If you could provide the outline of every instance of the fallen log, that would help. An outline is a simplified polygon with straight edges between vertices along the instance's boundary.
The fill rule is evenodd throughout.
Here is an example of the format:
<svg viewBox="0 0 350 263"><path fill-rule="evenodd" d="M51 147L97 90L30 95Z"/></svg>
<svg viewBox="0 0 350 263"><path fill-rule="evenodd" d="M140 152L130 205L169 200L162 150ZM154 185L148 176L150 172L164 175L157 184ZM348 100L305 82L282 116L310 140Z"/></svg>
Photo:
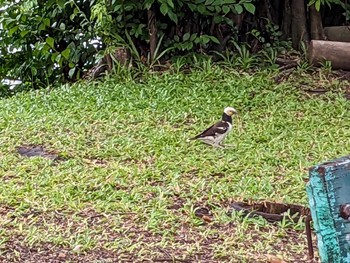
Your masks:
<svg viewBox="0 0 350 263"><path fill-rule="evenodd" d="M312 64L316 66L320 66L322 62L326 61L330 61L333 69L339 69L350 70L350 43L342 42L329 41L317 40L311 40L309 47L308 56L310 64Z"/></svg>
<svg viewBox="0 0 350 263"><path fill-rule="evenodd" d="M348 26L335 26L331 27L325 27L324 30L325 35L327 39L327 40L331 41L350 42L350 27Z"/></svg>

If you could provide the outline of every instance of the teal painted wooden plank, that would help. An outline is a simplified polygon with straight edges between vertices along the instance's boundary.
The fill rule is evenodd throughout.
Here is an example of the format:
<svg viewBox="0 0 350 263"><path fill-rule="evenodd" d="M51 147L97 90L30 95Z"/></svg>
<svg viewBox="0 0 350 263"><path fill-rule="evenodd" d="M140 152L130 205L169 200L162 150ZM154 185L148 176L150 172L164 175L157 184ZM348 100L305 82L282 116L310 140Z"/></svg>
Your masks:
<svg viewBox="0 0 350 263"><path fill-rule="evenodd" d="M309 183L307 187L307 191L309 198L309 203L314 226L316 232L319 252L320 258L322 263L340 262L340 248L337 239L336 231L334 223L328 201L327 191L323 180L319 173L319 167L315 167L310 170L310 174Z"/></svg>
<svg viewBox="0 0 350 263"><path fill-rule="evenodd" d="M350 221L344 219L339 215L341 204L350 203L350 158L347 156L311 168L309 174L309 181L307 189L311 213L313 220L317 236L319 252L322 263L331 263L333 262L350 263Z"/></svg>

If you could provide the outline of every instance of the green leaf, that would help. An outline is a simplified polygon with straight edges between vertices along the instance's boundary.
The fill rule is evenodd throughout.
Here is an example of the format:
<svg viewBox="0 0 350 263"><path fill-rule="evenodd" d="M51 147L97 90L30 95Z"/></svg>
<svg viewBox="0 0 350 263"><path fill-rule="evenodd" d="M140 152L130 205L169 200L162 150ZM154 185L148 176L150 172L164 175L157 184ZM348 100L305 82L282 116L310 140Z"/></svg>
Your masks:
<svg viewBox="0 0 350 263"><path fill-rule="evenodd" d="M202 14L206 14L206 10L207 11L205 6L204 5L201 5L197 6L198 13L199 12Z"/></svg>
<svg viewBox="0 0 350 263"><path fill-rule="evenodd" d="M166 15L168 12L168 5L166 3L162 3L164 4L161 4L160 9L161 13L164 15Z"/></svg>
<svg viewBox="0 0 350 263"><path fill-rule="evenodd" d="M223 5L222 10L225 15L229 13L230 12L230 8L228 6L224 6Z"/></svg>
<svg viewBox="0 0 350 263"><path fill-rule="evenodd" d="M200 38L203 45L204 43L204 45L208 43L210 40L210 39L207 35L204 35L200 36Z"/></svg>
<svg viewBox="0 0 350 263"><path fill-rule="evenodd" d="M58 62L61 66L62 55L60 54L58 54L55 59L55 62Z"/></svg>
<svg viewBox="0 0 350 263"><path fill-rule="evenodd" d="M222 0L222 3L225 4L234 4L238 2L235 0Z"/></svg>
<svg viewBox="0 0 350 263"><path fill-rule="evenodd" d="M243 7L239 4L235 4L234 7L237 13L237 14L241 14L243 11Z"/></svg>
<svg viewBox="0 0 350 263"><path fill-rule="evenodd" d="M197 33L193 33L190 38L190 41L194 41L192 40L196 39L197 35Z"/></svg>
<svg viewBox="0 0 350 263"><path fill-rule="evenodd" d="M49 53L50 47L50 46L46 44L45 44L43 48L42 47L42 52L45 54L49 54L50 52Z"/></svg>
<svg viewBox="0 0 350 263"><path fill-rule="evenodd" d="M39 26L38 30L40 31L44 31L46 29L46 25L43 23L42 22Z"/></svg>
<svg viewBox="0 0 350 263"><path fill-rule="evenodd" d="M66 28L66 25L63 23L61 23L59 27L63 32Z"/></svg>
<svg viewBox="0 0 350 263"><path fill-rule="evenodd" d="M10 37L18 30L18 26L14 26L16 27L11 28L8 33Z"/></svg>
<svg viewBox="0 0 350 263"><path fill-rule="evenodd" d="M66 48L65 50L61 52L62 56L67 60L69 59L70 52L70 48Z"/></svg>
<svg viewBox="0 0 350 263"><path fill-rule="evenodd" d="M183 37L183 41L185 41L189 40L190 36L190 32L189 34L188 32L184 34Z"/></svg>
<svg viewBox="0 0 350 263"><path fill-rule="evenodd" d="M217 38L213 36L209 36L210 40L215 43L218 44L220 44L220 42Z"/></svg>
<svg viewBox="0 0 350 263"><path fill-rule="evenodd" d="M35 67L31 67L31 72L33 76L36 76L37 74L37 69Z"/></svg>
<svg viewBox="0 0 350 263"><path fill-rule="evenodd" d="M54 48L54 39L51 37L47 37L46 40L45 40L48 45L52 48Z"/></svg>
<svg viewBox="0 0 350 263"><path fill-rule="evenodd" d="M168 15L171 20L177 24L178 22L178 18L176 14L171 10L168 10Z"/></svg>
<svg viewBox="0 0 350 263"><path fill-rule="evenodd" d="M221 6L222 4L222 0L215 0L213 3L213 5L217 6Z"/></svg>
<svg viewBox="0 0 350 263"><path fill-rule="evenodd" d="M320 0L319 0L315 2L315 8L319 13L321 2Z"/></svg>
<svg viewBox="0 0 350 263"><path fill-rule="evenodd" d="M214 22L215 23L217 24L222 22L223 20L222 16L214 16L214 20L213 18Z"/></svg>
<svg viewBox="0 0 350 263"><path fill-rule="evenodd" d="M244 8L250 13L254 15L255 13L255 6L251 3L243 3Z"/></svg>
<svg viewBox="0 0 350 263"><path fill-rule="evenodd" d="M56 53L52 53L51 57L51 61L54 62L55 62L57 57L59 54L58 52L54 52Z"/></svg>
<svg viewBox="0 0 350 263"><path fill-rule="evenodd" d="M172 0L167 0L167 4L173 9L174 9L174 4Z"/></svg>
<svg viewBox="0 0 350 263"><path fill-rule="evenodd" d="M189 42L185 44L185 47L187 50L191 50L193 47L193 43L191 42Z"/></svg>
<svg viewBox="0 0 350 263"><path fill-rule="evenodd" d="M50 19L49 18L45 18L43 21L43 22L48 28L50 25Z"/></svg>
<svg viewBox="0 0 350 263"><path fill-rule="evenodd" d="M68 73L69 77L72 78L75 72L76 68L76 67L72 68L71 68Z"/></svg>
<svg viewBox="0 0 350 263"><path fill-rule="evenodd" d="M59 0L57 1L57 5L58 5L60 9L64 9L65 5L65 1L63 0Z"/></svg>
<svg viewBox="0 0 350 263"><path fill-rule="evenodd" d="M215 0L206 0L205 5L211 5L214 1Z"/></svg>
<svg viewBox="0 0 350 263"><path fill-rule="evenodd" d="M21 32L20 35L22 38L26 36L30 31L29 30L25 30Z"/></svg>

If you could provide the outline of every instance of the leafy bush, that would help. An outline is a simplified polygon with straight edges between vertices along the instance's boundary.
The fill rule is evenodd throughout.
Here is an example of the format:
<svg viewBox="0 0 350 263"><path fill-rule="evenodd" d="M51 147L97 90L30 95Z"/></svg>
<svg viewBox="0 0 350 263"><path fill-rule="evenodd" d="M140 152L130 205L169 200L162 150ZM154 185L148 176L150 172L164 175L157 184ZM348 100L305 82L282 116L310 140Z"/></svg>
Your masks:
<svg viewBox="0 0 350 263"><path fill-rule="evenodd" d="M90 7L88 1L76 1L72 0L68 1L51 1L30 0L16 3L6 1L2 4L7 8L1 12L0 21L2 29L0 33L1 62L0 77L10 79L21 79L23 83L35 86L42 86L53 83L76 79L80 77L83 69L93 64L93 54L97 51L92 41L96 36L93 26L90 22Z"/></svg>
<svg viewBox="0 0 350 263"><path fill-rule="evenodd" d="M48 0L4 1L0 0L0 64L0 80L22 80L22 86L37 87L77 80L102 57L112 56L119 47L127 48L134 60L151 67L160 59L167 60L176 56L187 55L193 52L202 54L235 52L239 54L241 64L246 68L256 63L249 56L264 49L271 62L281 47L290 47L280 32L281 24L274 23L272 18L265 19L260 7L270 1L238 0L146 0L142 1L132 0L56 0ZM340 0L310 0L318 9L325 4L340 4ZM261 13L254 16L257 10ZM282 4L276 3L282 8Z"/></svg>
<svg viewBox="0 0 350 263"><path fill-rule="evenodd" d="M181 52L200 49L205 50L210 49L215 45L219 45L222 41L217 29L220 24L232 35L234 31L234 24L230 16L247 11L254 14L255 8L250 0L200 0L192 1L152 0L140 1L132 0L128 1L114 0L110 1L102 0L90 1L80 0L58 1L29 0L20 2L0 1L2 9L0 16L1 29L0 34L1 64L0 75L1 79L8 79L21 80L23 84L36 87L79 79L83 72L94 64L95 54L100 50L111 50L115 47L122 46L134 46L134 55L139 58L149 56L149 12L156 16L155 23L158 37L163 36L162 48Z"/></svg>

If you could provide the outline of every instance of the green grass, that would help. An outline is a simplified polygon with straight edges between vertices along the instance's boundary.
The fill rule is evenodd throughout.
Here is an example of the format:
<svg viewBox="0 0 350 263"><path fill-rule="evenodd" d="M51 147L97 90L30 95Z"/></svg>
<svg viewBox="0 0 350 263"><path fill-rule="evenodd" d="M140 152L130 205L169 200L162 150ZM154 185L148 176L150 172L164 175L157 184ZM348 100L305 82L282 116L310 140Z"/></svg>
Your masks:
<svg viewBox="0 0 350 263"><path fill-rule="evenodd" d="M301 226L271 225L260 219L242 219L238 215L231 217L226 214L230 202L241 200L266 200L307 205L305 182L308 176L307 169L314 164L348 154L350 150L349 104L338 91L341 85L329 82L322 84L334 91L327 95L311 98L302 92L297 82L274 84L271 74L258 72L252 75L226 71L214 67L209 70L198 70L188 74L148 74L136 82L128 78L109 78L102 82L84 83L58 88L23 93L0 101L1 131L0 176L0 243L2 260L10 262L49 257L69 262L81 260L111 260L152 261L181 259L191 261L216 262L263 262L268 254L276 255L290 262L306 259L306 240ZM219 119L224 106L233 106L241 113L235 120L235 128L225 142L235 146L223 150L211 148L198 142L187 142L188 139ZM39 144L66 157L67 161L55 163L40 157L29 158L18 156L16 147L29 144ZM197 206L209 207L214 216L213 222L207 223L194 215ZM36 250L29 255L29 248ZM306 75L303 80L311 81Z"/></svg>

